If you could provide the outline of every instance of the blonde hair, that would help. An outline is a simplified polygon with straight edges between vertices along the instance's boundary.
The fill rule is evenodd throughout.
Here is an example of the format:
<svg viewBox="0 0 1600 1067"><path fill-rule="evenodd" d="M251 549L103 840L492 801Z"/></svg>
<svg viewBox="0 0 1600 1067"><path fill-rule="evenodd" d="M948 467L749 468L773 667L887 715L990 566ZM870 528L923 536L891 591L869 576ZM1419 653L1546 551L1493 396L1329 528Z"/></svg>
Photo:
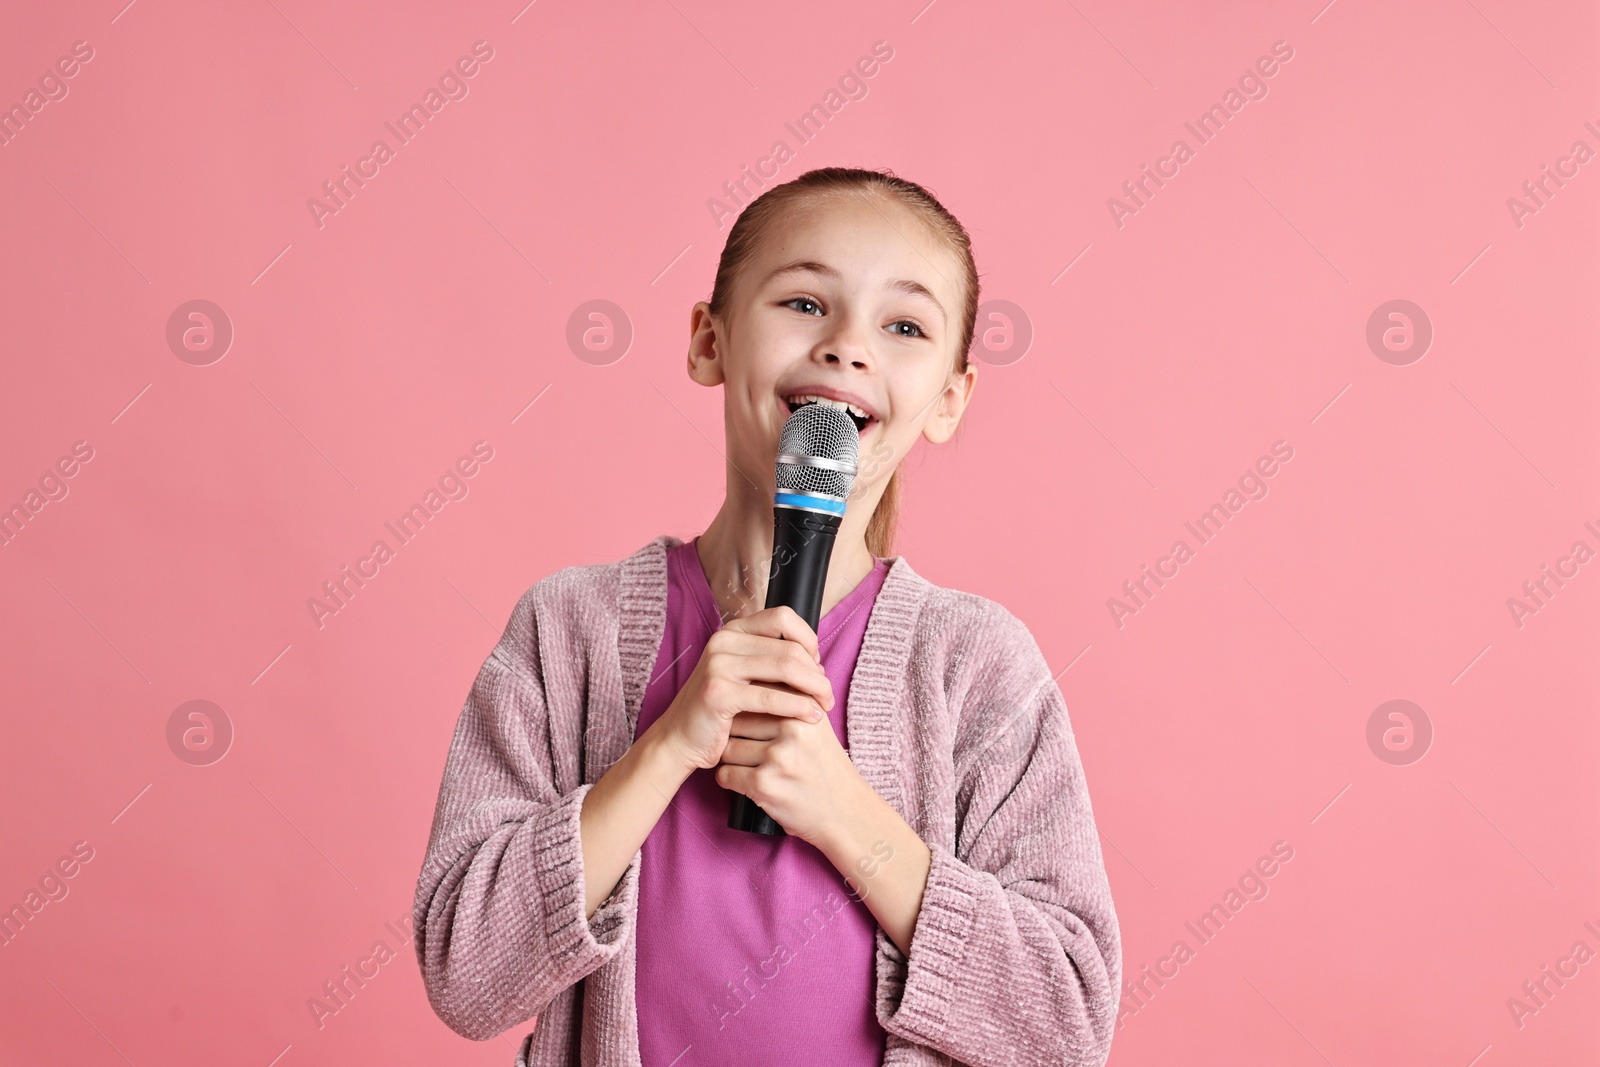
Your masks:
<svg viewBox="0 0 1600 1067"><path fill-rule="evenodd" d="M885 170L829 167L814 169L766 191L744 208L728 234L719 262L709 306L712 314L722 318L731 301L734 284L741 270L752 257L770 223L784 213L826 193L876 193L908 207L955 252L963 267L965 295L960 336L953 374L967 371L978 303L979 281L968 233L961 223L924 187ZM901 470L897 466L876 506L864 536L869 552L878 557L891 557L901 498Z"/></svg>

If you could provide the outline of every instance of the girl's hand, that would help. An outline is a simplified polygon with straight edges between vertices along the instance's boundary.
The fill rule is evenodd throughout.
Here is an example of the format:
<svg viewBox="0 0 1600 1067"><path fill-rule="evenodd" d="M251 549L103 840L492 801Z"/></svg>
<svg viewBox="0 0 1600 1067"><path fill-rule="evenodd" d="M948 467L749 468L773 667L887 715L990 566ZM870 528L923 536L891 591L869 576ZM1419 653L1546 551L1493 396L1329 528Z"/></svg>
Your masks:
<svg viewBox="0 0 1600 1067"><path fill-rule="evenodd" d="M830 833L836 835L861 818L876 795L849 758L829 722L806 721L758 713L743 713L736 718L715 776L719 785L748 796L789 833L823 849Z"/></svg>
<svg viewBox="0 0 1600 1067"><path fill-rule="evenodd" d="M792 608L779 606L729 620L710 637L691 676L651 730L661 728L663 739L692 767L711 768L723 757L735 717L745 712L757 712L774 721L793 720L794 725L815 725L825 718L834 701L831 685L819 661L816 634Z"/></svg>

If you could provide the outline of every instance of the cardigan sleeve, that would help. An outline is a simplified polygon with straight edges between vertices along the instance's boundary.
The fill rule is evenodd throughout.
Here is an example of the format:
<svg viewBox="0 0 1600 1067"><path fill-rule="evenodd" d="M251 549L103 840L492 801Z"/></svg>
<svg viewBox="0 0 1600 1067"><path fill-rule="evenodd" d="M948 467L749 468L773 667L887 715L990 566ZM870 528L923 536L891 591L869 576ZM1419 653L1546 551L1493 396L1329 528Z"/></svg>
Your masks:
<svg viewBox="0 0 1600 1067"><path fill-rule="evenodd" d="M587 919L579 817L590 783L576 784L562 792L557 781L578 779L572 768L581 751L581 723L552 722L546 708L534 587L519 601L502 639L484 663L469 692L450 745L414 906L414 943L428 999L440 1019L462 1036L483 1041L546 1010L552 999L620 953L629 936L637 896L639 856L637 851L609 898Z"/></svg>
<svg viewBox="0 0 1600 1067"><path fill-rule="evenodd" d="M908 957L879 929L880 966L891 967L891 979L879 986L877 1014L885 1029L909 1041L931 1047L966 1065L1102 1065L1109 1055L1123 976L1120 935L1081 763L1063 698L1037 645L1020 620L1004 612L997 653L978 669L963 701L962 718L974 717L957 743L955 849L930 844L931 865Z"/></svg>

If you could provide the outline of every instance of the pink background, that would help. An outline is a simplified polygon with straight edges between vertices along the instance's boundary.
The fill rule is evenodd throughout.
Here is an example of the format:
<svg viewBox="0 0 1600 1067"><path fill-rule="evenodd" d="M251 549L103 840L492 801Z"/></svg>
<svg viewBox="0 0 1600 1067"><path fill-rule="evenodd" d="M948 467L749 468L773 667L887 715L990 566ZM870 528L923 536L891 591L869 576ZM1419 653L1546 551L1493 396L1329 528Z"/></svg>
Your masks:
<svg viewBox="0 0 1600 1067"><path fill-rule="evenodd" d="M8 3L0 14L0 104L19 102L78 40L94 54L0 151L4 389L0 393L0 507L64 484L0 551L5 722L0 906L18 905L80 840L94 855L0 952L1 1059L32 1064L509 1063L523 1027L481 1045L457 1037L430 1012L405 930L448 740L468 688L520 592L560 566L621 558L659 532L698 533L722 499L721 398L683 372L689 306L707 296L724 236L706 203L782 138L796 155L775 181L830 163L885 167L929 186L972 231L987 300L1011 301L1034 336L1008 348L997 312L975 402L956 442L911 456L899 550L929 579L996 599L1025 620L1060 674L1092 792L1133 980L1184 938L1196 952L1117 1031L1112 1064L1568 1064L1600 1058L1600 958L1517 1023L1507 1002L1581 941L1600 953L1596 711L1600 563L1590 561L1519 625L1507 602L1581 540L1600 550L1595 406L1598 161L1518 220L1506 202L1582 141L1600 151L1595 6L1576 2L1117 4L632 4L197 2ZM494 457L341 611L317 624L306 604L480 440ZM335 214L316 222L305 202L351 165L478 40L494 57ZM220 306L235 334L223 358L195 366L167 344L168 319L199 298ZM167 740L174 710L195 699L219 706L235 734L222 760L193 766ZM1207 145L1185 129L1280 40L1294 54ZM809 144L785 129L880 40L894 53ZM1203 947L1186 929L1281 840L1294 857ZM1281 440L1294 453L1208 545L1185 530ZM568 317L591 299L618 304L634 333L625 354L569 348ZM1373 311L1400 298L1423 309L1434 339L1381 360L1365 339ZM1195 155L1120 227L1106 203L1181 137ZM1120 627L1106 603L1182 537L1195 554ZM307 1002L384 939L396 955L322 1026ZM1368 745L1375 708L1411 700L1432 727L1428 749ZM60 483L45 477L82 440L94 455Z"/></svg>

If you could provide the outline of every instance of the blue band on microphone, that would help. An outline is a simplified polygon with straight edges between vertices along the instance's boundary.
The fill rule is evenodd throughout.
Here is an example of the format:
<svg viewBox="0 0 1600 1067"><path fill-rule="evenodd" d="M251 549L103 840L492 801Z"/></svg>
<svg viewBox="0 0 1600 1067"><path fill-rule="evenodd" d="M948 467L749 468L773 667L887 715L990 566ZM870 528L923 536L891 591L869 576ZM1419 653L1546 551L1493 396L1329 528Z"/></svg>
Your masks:
<svg viewBox="0 0 1600 1067"><path fill-rule="evenodd" d="M796 507L811 510L823 511L843 516L846 512L847 502L826 496L789 493L780 491L775 494L775 504Z"/></svg>

